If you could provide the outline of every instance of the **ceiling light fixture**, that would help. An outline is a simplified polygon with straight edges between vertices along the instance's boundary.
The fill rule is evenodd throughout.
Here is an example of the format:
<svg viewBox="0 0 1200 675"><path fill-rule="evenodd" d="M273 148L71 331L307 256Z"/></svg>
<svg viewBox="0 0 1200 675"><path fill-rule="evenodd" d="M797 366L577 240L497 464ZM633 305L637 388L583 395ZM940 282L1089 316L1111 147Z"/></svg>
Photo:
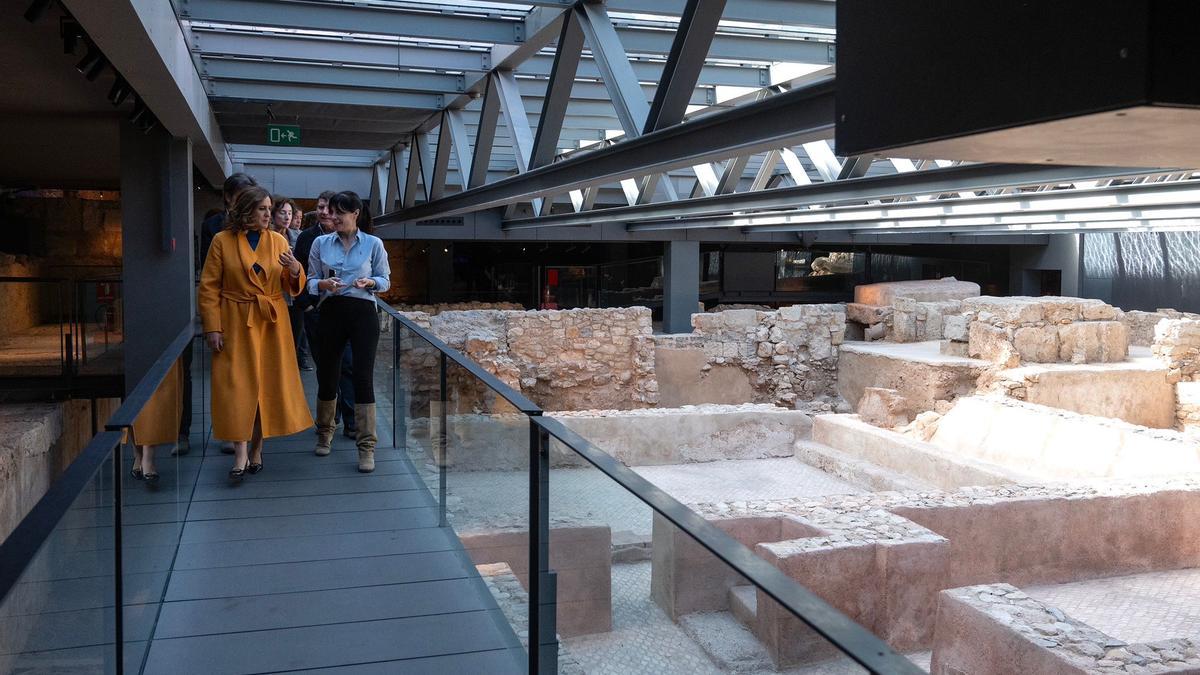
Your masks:
<svg viewBox="0 0 1200 675"><path fill-rule="evenodd" d="M110 103L115 106L121 105L128 97L131 92L131 88L124 78L118 74L109 92L107 97Z"/></svg>
<svg viewBox="0 0 1200 675"><path fill-rule="evenodd" d="M98 48L93 45L89 45L87 54L82 58L75 68L89 81L94 81L101 73L107 62L103 55Z"/></svg>
<svg viewBox="0 0 1200 675"><path fill-rule="evenodd" d="M50 7L52 0L34 0L24 13L25 20L31 23L35 23L44 17Z"/></svg>

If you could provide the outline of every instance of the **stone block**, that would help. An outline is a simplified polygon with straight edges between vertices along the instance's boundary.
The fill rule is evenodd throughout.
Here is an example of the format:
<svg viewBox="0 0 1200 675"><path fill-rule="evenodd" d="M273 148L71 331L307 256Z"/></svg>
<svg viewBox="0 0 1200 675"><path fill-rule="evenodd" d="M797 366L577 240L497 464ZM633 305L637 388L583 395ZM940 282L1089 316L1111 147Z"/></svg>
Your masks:
<svg viewBox="0 0 1200 675"><path fill-rule="evenodd" d="M758 322L758 311L751 309L738 309L720 313L724 318L725 327L733 328L742 328L751 329L757 326Z"/></svg>
<svg viewBox="0 0 1200 675"><path fill-rule="evenodd" d="M857 411L861 419L870 424L885 428L893 428L907 424L909 419L910 402L896 390L873 387L868 387L864 389L862 397L859 402Z"/></svg>
<svg viewBox="0 0 1200 675"><path fill-rule="evenodd" d="M854 301L863 304L881 306L893 305L895 297L906 297L921 302L948 300L959 300L979 296L980 286L974 282L959 281L950 276L939 280L904 281L900 282L885 282L856 286Z"/></svg>
<svg viewBox="0 0 1200 675"><path fill-rule="evenodd" d="M1038 298L1042 306L1043 320L1051 324L1062 324L1082 320L1081 303L1080 299L1074 298L1051 296Z"/></svg>
<svg viewBox="0 0 1200 675"><path fill-rule="evenodd" d="M1026 297L1020 296L1006 297L983 296L963 300L962 306L964 310L991 314L1004 324L1010 326L1038 323L1044 320L1043 304L1039 298Z"/></svg>
<svg viewBox="0 0 1200 675"><path fill-rule="evenodd" d="M859 323L865 325L872 325L885 322L891 316L893 309L889 306L878 306L859 303L847 303L845 307L846 315L847 320Z"/></svg>
<svg viewBox="0 0 1200 675"><path fill-rule="evenodd" d="M968 331L968 317L965 315L958 315L952 314L943 317L943 337L947 339L965 343L969 340Z"/></svg>
<svg viewBox="0 0 1200 675"><path fill-rule="evenodd" d="M1055 324L1042 327L1027 327L1017 328L1013 334L1013 345L1023 361L1042 363L1052 363L1058 360L1060 351L1059 336L1059 329Z"/></svg>
<svg viewBox="0 0 1200 675"><path fill-rule="evenodd" d="M1007 329L993 326L979 321L970 323L968 337L968 352L970 357L979 358L998 363L1008 364L1015 359L1019 359L1010 339L1010 335Z"/></svg>
<svg viewBox="0 0 1200 675"><path fill-rule="evenodd" d="M1123 323L1116 321L1092 321L1068 324L1059 327L1059 361L1076 363L1117 362L1125 360L1128 350L1128 330Z"/></svg>
<svg viewBox="0 0 1200 675"><path fill-rule="evenodd" d="M1122 312L1116 308L1099 300L1093 299L1080 299L1080 310L1082 319L1086 321L1096 321L1119 320L1122 316Z"/></svg>

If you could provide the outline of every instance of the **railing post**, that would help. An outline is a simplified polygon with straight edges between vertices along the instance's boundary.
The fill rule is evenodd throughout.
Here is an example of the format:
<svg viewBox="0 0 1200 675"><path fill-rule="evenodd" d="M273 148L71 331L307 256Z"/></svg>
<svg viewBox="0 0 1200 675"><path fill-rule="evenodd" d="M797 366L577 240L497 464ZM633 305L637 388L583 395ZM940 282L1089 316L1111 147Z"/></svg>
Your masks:
<svg viewBox="0 0 1200 675"><path fill-rule="evenodd" d="M393 448L406 450L406 429L405 433L405 442L401 444L397 429L404 430L404 424L398 420L398 414L405 409L399 405L399 400L402 396L400 380L400 349L399 344L402 325L397 318L391 317L392 325L393 359L392 368L392 394L391 398L392 412L392 430Z"/></svg>
<svg viewBox="0 0 1200 675"><path fill-rule="evenodd" d="M447 473L448 430L447 425L448 392L447 387L447 356L445 352L439 352L440 356L439 363L439 430L436 441L436 449L438 461L439 479L439 524L442 528L447 526L446 507L447 487L446 483Z"/></svg>
<svg viewBox="0 0 1200 675"><path fill-rule="evenodd" d="M529 615L528 635L529 672L533 675L557 673L558 648L556 618L557 603L556 576L549 564L549 434L530 418L529 519Z"/></svg>
<svg viewBox="0 0 1200 675"><path fill-rule="evenodd" d="M123 558L122 517L123 451L123 444L119 439L113 450L113 511L114 573L114 662L117 675L121 675L124 669L123 590Z"/></svg>

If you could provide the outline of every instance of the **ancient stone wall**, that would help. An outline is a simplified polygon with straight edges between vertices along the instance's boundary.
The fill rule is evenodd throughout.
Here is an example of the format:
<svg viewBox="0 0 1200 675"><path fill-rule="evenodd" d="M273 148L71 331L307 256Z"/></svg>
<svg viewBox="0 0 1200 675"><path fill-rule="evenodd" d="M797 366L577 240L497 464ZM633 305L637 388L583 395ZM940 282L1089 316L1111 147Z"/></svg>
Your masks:
<svg viewBox="0 0 1200 675"><path fill-rule="evenodd" d="M1129 345L1134 346L1143 346L1148 347L1153 344L1155 336L1155 328L1162 319L1185 319L1200 320L1200 314L1182 312L1172 309L1159 309L1153 312L1134 310L1125 312L1123 320L1129 331Z"/></svg>
<svg viewBox="0 0 1200 675"><path fill-rule="evenodd" d="M1062 297L983 297L963 300L963 309L967 319L968 355L1013 368L1022 362L1049 363L1060 362L1083 363L1124 361L1128 350L1128 330L1122 320L1121 311L1098 300ZM950 331L952 341L961 335L961 326L953 325Z"/></svg>
<svg viewBox="0 0 1200 675"><path fill-rule="evenodd" d="M901 297L894 300L889 337L892 341L905 343L932 340L942 340L945 336L945 321L947 317L959 315L962 310L962 302L958 300L947 300L922 302L909 298Z"/></svg>
<svg viewBox="0 0 1200 675"><path fill-rule="evenodd" d="M1156 325L1152 349L1152 353L1164 362L1169 369L1168 376L1174 382L1184 381L1188 382L1200 380L1200 321L1188 319L1162 319Z"/></svg>
<svg viewBox="0 0 1200 675"><path fill-rule="evenodd" d="M547 410L613 409L624 410L654 406L658 400L658 385L654 371L651 313L645 308L554 310L550 311L446 311L432 317L423 313L408 314L417 324L428 326L432 333ZM451 389L452 412L511 412L462 367L455 364L448 369L448 383ZM416 343L404 367L414 369L413 381L425 394L413 400L413 413L419 415L437 388L437 353L412 339L405 343Z"/></svg>
<svg viewBox="0 0 1200 675"><path fill-rule="evenodd" d="M773 403L788 407L832 410L838 399L836 391L838 347L843 342L846 323L845 306L832 304L786 306L776 311L734 310L717 313L694 314L692 318L693 334L654 336L659 349L702 350L705 356L704 370L731 365L741 368L748 374L756 403Z"/></svg>
<svg viewBox="0 0 1200 675"><path fill-rule="evenodd" d="M0 307L4 307L4 321L0 323L0 337L17 334L43 322L43 304L51 299L55 294L53 288L44 284L30 283L0 283ZM0 276L9 277L32 277L41 275L41 266L37 261L25 256L15 256L0 252Z"/></svg>
<svg viewBox="0 0 1200 675"><path fill-rule="evenodd" d="M417 312L433 316L439 315L444 312L455 311L485 310L506 311L524 311L525 307L519 303L503 302L473 302L444 303L428 304L395 304L391 306L401 312Z"/></svg>

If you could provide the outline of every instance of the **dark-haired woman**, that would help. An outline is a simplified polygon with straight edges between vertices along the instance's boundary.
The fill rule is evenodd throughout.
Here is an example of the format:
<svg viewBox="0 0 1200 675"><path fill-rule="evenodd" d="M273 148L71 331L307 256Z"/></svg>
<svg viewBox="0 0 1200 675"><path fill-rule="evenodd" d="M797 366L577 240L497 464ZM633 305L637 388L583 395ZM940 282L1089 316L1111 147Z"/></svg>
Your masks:
<svg viewBox="0 0 1200 675"><path fill-rule="evenodd" d="M305 273L293 255L285 237L270 230L272 203L269 193L256 185L240 192L229 211L227 229L214 236L200 281L199 308L207 341L212 350L212 424L214 437L234 442L235 462L229 478L239 482L246 471L254 475L263 469L261 439L295 433L312 426L312 418L304 398L283 294L298 295L304 287Z"/></svg>
<svg viewBox="0 0 1200 675"><path fill-rule="evenodd" d="M318 380L317 433L316 454L322 456L330 454L333 433L342 355L347 343L351 345L357 433L358 470L364 473L374 471L374 450L377 442L373 371L379 332L375 295L390 288L390 266L382 240L370 234L371 216L358 195L352 192L340 192L330 198L328 204L335 228L332 233L317 237L310 252L308 289L311 294L320 296L320 313L316 351Z"/></svg>

